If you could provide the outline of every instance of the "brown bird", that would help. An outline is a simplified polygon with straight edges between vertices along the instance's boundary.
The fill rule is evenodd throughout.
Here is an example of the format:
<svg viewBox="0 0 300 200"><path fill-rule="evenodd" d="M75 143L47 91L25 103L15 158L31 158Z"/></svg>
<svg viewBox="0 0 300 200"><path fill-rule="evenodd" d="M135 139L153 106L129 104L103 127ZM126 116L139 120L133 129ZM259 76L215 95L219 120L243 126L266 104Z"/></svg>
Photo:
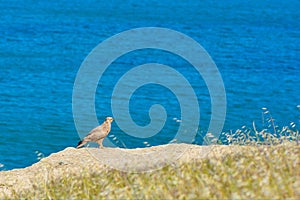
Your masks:
<svg viewBox="0 0 300 200"><path fill-rule="evenodd" d="M99 144L99 148L103 148L103 144L102 143L104 139L109 133L111 129L111 123L113 122L113 118L111 117L107 117L105 121L99 126L98 126L89 132L88 135L83 138L78 144L76 148L79 148L86 144L86 143L91 142L95 142Z"/></svg>

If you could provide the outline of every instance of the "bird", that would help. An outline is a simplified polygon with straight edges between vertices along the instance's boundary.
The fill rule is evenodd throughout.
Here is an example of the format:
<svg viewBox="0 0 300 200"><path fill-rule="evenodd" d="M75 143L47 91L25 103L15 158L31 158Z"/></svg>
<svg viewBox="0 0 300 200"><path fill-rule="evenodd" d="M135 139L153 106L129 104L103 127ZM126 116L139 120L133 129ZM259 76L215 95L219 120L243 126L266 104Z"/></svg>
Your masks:
<svg viewBox="0 0 300 200"><path fill-rule="evenodd" d="M90 131L77 145L77 149L85 145L86 143L91 142L95 142L99 144L99 148L103 148L103 144L102 143L104 139L109 133L111 129L111 123L112 123L114 119L111 117L106 117L105 121L99 126L98 126Z"/></svg>

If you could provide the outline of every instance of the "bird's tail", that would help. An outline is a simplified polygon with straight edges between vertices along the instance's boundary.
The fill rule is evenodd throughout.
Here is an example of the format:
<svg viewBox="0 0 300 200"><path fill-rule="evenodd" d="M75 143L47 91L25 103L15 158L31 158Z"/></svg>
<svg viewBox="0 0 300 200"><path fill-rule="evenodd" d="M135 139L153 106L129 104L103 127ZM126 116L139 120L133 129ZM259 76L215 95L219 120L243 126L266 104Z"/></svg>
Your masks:
<svg viewBox="0 0 300 200"><path fill-rule="evenodd" d="M85 144L83 140L79 141L79 142L76 147L77 149L81 147Z"/></svg>

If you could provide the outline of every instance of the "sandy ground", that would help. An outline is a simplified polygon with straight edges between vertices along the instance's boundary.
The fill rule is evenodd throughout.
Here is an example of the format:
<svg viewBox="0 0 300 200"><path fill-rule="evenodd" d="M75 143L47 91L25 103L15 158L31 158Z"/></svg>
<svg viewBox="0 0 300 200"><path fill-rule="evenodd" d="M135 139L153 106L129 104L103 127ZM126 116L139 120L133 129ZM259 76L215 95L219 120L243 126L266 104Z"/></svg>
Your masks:
<svg viewBox="0 0 300 200"><path fill-rule="evenodd" d="M18 194L25 190L34 190L37 184L49 181L49 176L59 177L67 173L71 174L75 176L86 170L92 173L93 172L99 173L111 168L123 171L143 172L156 170L166 165L176 165L185 162L189 162L213 156L219 156L220 158L232 153L238 152L243 147L235 146L201 146L185 144L170 144L166 145L158 146L148 148L132 149L108 148L101 149L95 148L85 148L77 149L70 147L57 153L54 153L29 167L0 172L0 200L4 197L8 197L15 192Z"/></svg>

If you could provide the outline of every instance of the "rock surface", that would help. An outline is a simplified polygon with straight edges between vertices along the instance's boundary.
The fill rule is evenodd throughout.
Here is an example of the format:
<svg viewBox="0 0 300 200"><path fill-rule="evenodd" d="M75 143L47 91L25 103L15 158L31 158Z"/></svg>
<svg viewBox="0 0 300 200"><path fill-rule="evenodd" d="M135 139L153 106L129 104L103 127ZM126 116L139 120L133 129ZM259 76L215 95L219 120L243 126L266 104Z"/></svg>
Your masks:
<svg viewBox="0 0 300 200"><path fill-rule="evenodd" d="M57 153L54 153L29 167L0 172L0 200L4 197L8 197L14 193L20 194L26 190L34 190L37 183L42 183L47 181L50 175L55 177L59 177L66 173L70 174L79 175L85 170L92 173L94 172L98 173L106 170L110 168L127 172L129 171L138 172L152 171L160 168L168 164L175 165L185 162L189 162L196 160L203 159L210 156L218 156L222 157L237 151L242 147L234 146L201 146L185 144L169 144L167 145L158 146L147 148L132 149L110 148L99 149L97 148L87 148L77 149L70 147Z"/></svg>

